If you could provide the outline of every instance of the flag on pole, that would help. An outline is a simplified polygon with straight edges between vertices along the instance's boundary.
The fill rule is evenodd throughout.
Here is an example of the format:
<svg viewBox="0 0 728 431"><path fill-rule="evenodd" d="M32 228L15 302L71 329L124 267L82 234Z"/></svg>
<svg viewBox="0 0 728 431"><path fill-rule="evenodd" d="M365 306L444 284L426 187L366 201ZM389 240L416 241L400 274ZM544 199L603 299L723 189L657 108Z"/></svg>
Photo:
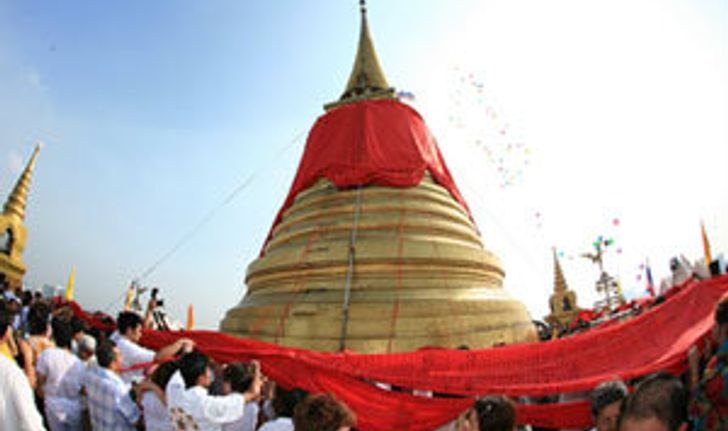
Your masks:
<svg viewBox="0 0 728 431"><path fill-rule="evenodd" d="M646 269L646 277L647 285L646 287L647 291L651 297L655 297L655 292L652 274L650 265L649 264L649 260L646 260L645 271Z"/></svg>
<svg viewBox="0 0 728 431"><path fill-rule="evenodd" d="M397 96L400 100L404 100L412 102L416 99L414 93L407 91L398 91Z"/></svg>
<svg viewBox="0 0 728 431"><path fill-rule="evenodd" d="M124 311L130 311L132 307L132 304L134 296L134 288L135 284L132 282L127 289L126 294L125 304L124 307Z"/></svg>
<svg viewBox="0 0 728 431"><path fill-rule="evenodd" d="M69 276L65 292L65 298L68 302L73 300L74 287L75 281L75 266L73 266L69 275Z"/></svg>
<svg viewBox="0 0 728 431"><path fill-rule="evenodd" d="M189 303L187 311L187 318L186 329L187 331L191 331L194 327L194 316L193 305Z"/></svg>
<svg viewBox="0 0 728 431"><path fill-rule="evenodd" d="M709 240L707 234L704 223L701 220L701 231L704 253L704 258L706 267L710 269L710 263L712 262L712 258Z"/></svg>

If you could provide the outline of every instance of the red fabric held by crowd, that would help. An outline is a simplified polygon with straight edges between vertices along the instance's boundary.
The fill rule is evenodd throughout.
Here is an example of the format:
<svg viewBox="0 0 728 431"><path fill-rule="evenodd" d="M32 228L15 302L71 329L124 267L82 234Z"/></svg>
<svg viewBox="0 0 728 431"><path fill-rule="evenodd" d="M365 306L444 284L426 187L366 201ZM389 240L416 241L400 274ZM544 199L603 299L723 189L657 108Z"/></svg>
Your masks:
<svg viewBox="0 0 728 431"><path fill-rule="evenodd" d="M260 359L264 371L270 378L287 387L297 387L316 392L333 392L359 415L361 429L374 431L396 429L418 431L432 429L452 419L472 404L472 397L488 394L505 394L514 397L547 395L591 390L600 382L617 378L627 380L663 369L679 375L685 368L688 349L711 331L715 304L728 290L728 275L706 281L690 282L665 302L625 322L594 328L584 333L553 341L470 351L428 349L411 353L368 355L352 353L324 353L288 348L211 331L144 332L142 343L155 350L183 336L195 340L198 349L222 363ZM587 402L573 402L538 405L518 404L518 423L555 428L586 428L592 423ZM402 387L458 395L463 398L430 398L379 389L371 382L384 382ZM72 302L73 311L93 325L100 324Z"/></svg>

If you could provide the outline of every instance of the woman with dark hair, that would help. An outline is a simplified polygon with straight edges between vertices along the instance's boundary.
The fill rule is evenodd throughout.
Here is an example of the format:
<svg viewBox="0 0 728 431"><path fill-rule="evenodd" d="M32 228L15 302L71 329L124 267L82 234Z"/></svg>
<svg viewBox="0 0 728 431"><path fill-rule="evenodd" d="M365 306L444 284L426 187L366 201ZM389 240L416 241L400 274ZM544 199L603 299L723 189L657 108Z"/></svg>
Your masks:
<svg viewBox="0 0 728 431"><path fill-rule="evenodd" d="M179 369L177 361L169 361L158 365L150 377L151 382L158 387L161 391L148 391L143 393L141 398L145 427L146 431L166 431L175 429L167 407L165 392L166 387L173 374Z"/></svg>
<svg viewBox="0 0 728 431"><path fill-rule="evenodd" d="M485 431L513 431L517 430L516 423L516 416L515 403L506 396L487 396L476 400L470 414L471 429Z"/></svg>
<svg viewBox="0 0 728 431"><path fill-rule="evenodd" d="M227 365L223 371L223 394L238 393L243 394L250 391L260 393L262 385L265 379L260 370L260 365L256 362L250 363L232 363ZM258 418L260 407L257 399L249 401L245 404L243 416L236 421L224 424L222 428L225 431L255 431L258 424Z"/></svg>
<svg viewBox="0 0 728 431"><path fill-rule="evenodd" d="M307 392L301 389L288 390L276 385L272 403L275 415L275 419L266 422L258 431L293 431L293 416L297 404L307 397Z"/></svg>

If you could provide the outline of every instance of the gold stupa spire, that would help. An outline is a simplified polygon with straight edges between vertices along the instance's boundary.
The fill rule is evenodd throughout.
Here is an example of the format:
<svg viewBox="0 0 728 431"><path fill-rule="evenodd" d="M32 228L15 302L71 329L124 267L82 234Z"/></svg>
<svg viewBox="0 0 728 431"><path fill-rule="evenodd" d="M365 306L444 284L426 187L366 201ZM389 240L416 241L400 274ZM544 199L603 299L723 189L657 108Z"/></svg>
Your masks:
<svg viewBox="0 0 728 431"><path fill-rule="evenodd" d="M24 221L25 211L33 169L35 165L37 157L42 146L40 143L35 148L35 149L31 157L16 184L5 203L3 213L8 216L14 216Z"/></svg>
<svg viewBox="0 0 728 431"><path fill-rule="evenodd" d="M556 248L552 248L553 253L554 267L554 293L563 293L567 291L568 287L561 267Z"/></svg>
<svg viewBox="0 0 728 431"><path fill-rule="evenodd" d="M380 65L368 27L366 4L365 0L360 0L361 26L358 48L353 67L345 90L339 100L325 105L324 109L328 110L343 104L366 99L395 99L395 93L394 88L390 87Z"/></svg>

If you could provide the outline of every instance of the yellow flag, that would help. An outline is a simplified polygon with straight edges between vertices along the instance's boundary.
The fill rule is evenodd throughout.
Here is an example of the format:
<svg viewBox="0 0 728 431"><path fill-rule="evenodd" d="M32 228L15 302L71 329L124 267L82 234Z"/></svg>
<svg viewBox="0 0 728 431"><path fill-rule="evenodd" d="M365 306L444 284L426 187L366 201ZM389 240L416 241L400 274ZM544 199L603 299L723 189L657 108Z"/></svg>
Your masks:
<svg viewBox="0 0 728 431"><path fill-rule="evenodd" d="M186 329L187 331L191 331L194 327L194 316L193 305L189 303L187 311L187 320Z"/></svg>
<svg viewBox="0 0 728 431"><path fill-rule="evenodd" d="M709 240L707 234L704 223L701 220L701 231L704 253L704 258L706 267L710 268L710 263L712 262L712 258Z"/></svg>
<svg viewBox="0 0 728 431"><path fill-rule="evenodd" d="M71 270L68 280L65 292L65 298L68 302L73 300L74 287L75 281L75 265Z"/></svg>
<svg viewBox="0 0 728 431"><path fill-rule="evenodd" d="M127 289L126 294L126 298L125 302L124 311L130 311L131 309L134 296L134 283L132 283Z"/></svg>

